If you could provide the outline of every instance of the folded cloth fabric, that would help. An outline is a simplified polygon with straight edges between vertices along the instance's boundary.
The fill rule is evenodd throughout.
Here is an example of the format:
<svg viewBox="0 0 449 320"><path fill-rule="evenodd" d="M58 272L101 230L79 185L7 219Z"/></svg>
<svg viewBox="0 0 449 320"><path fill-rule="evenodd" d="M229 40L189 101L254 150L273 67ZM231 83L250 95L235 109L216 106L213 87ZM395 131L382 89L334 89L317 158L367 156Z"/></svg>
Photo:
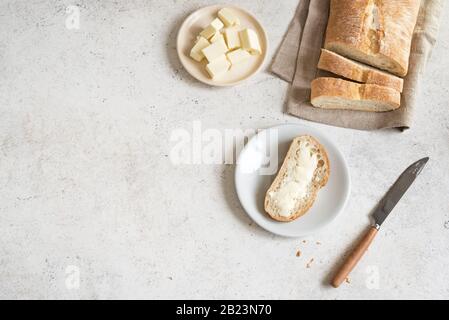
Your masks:
<svg viewBox="0 0 449 320"><path fill-rule="evenodd" d="M329 14L330 0L300 0L297 10L271 66L271 71L282 79L291 83L291 87L287 104L287 112L302 119L343 127L365 130L388 128L408 129L411 125L414 111L417 107L417 97L427 61L430 56L437 38L440 18L444 0L421 0L421 7L412 42L409 71L404 81L404 88L402 96L401 107L397 110L379 113L347 110L327 110L313 107L310 102L311 81L317 77L327 75L327 73L317 69L321 49L323 44Z"/></svg>

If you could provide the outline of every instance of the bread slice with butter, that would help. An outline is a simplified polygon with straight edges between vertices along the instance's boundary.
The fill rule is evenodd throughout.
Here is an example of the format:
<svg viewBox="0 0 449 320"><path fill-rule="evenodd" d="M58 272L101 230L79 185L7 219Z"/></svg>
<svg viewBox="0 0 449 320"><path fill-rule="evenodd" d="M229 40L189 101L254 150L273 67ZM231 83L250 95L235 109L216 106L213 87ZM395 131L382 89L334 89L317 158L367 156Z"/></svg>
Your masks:
<svg viewBox="0 0 449 320"><path fill-rule="evenodd" d="M330 172L330 166L328 157L325 149L314 137L307 135L296 137L292 142L282 165L277 175L266 194L264 206L267 213L275 220L285 222L293 221L306 213L312 206L317 196L318 191L325 186L328 180Z"/></svg>

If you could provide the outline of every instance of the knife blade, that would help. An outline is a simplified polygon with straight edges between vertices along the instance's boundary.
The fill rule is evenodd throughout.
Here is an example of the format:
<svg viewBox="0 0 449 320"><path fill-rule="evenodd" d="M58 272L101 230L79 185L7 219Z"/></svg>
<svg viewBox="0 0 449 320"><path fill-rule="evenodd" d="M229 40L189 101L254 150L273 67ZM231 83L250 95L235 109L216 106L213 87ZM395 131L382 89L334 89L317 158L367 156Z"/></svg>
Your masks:
<svg viewBox="0 0 449 320"><path fill-rule="evenodd" d="M415 180L418 175L419 175L430 158L426 157L417 161L408 167L399 177L382 199L376 208L373 213L374 223L352 252L348 257L333 279L331 284L336 288L346 279L348 275L356 265L366 251L378 232L382 224Z"/></svg>
<svg viewBox="0 0 449 320"><path fill-rule="evenodd" d="M426 157L417 161L411 165L403 172L385 195L375 210L373 214L374 219L376 228L379 229L382 224L390 213L415 180L425 166L429 159L429 157Z"/></svg>

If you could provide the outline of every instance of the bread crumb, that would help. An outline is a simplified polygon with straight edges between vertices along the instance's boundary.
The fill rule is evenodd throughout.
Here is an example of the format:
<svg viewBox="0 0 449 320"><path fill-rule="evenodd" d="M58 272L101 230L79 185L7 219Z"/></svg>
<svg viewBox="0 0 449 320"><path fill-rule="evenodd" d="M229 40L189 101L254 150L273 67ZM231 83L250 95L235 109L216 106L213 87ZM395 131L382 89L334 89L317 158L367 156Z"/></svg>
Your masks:
<svg viewBox="0 0 449 320"><path fill-rule="evenodd" d="M296 257L300 257L301 255L301 251L299 250L297 250L296 255Z"/></svg>
<svg viewBox="0 0 449 320"><path fill-rule="evenodd" d="M311 258L311 260L307 263L306 268L311 268L311 264L313 263L314 259L315 258Z"/></svg>
<svg viewBox="0 0 449 320"><path fill-rule="evenodd" d="M349 284L350 282L350 278L348 277L346 277L345 282Z"/></svg>

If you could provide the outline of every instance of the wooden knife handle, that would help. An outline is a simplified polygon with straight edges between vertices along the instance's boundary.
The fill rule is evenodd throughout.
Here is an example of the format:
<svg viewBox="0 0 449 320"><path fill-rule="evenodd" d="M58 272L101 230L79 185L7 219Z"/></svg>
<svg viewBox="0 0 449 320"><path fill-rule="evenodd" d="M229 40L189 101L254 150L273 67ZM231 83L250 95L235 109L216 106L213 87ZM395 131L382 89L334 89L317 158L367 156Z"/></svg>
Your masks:
<svg viewBox="0 0 449 320"><path fill-rule="evenodd" d="M353 269L364 254L373 240L376 235L378 231L378 227L372 225L369 229L365 235L348 257L335 276L332 281L332 287L338 288L342 282L346 279L349 274Z"/></svg>

